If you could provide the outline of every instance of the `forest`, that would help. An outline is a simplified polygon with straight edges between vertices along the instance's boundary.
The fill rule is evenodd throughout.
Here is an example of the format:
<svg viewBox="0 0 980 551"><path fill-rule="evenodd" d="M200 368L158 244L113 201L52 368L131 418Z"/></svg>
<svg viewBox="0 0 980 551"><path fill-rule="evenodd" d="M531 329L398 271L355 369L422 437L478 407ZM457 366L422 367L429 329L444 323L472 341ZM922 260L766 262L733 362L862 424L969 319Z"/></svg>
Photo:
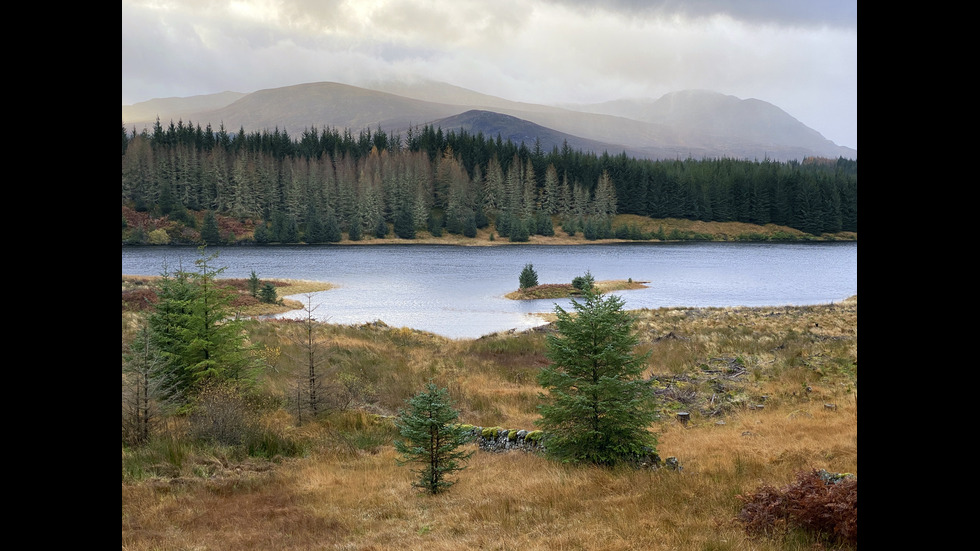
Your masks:
<svg viewBox="0 0 980 551"><path fill-rule="evenodd" d="M215 214L254 224L255 243L326 243L372 235L415 239L417 231L475 236L477 229L491 227L500 237L525 242L530 235L581 234L587 239L616 238L647 239L665 236L631 234L629 228L612 228L611 217L620 214L705 221L783 225L812 235L857 231L857 160L810 158L786 163L769 160L703 159L648 160L607 153L600 154L556 147L545 153L537 143L529 145L459 130L446 131L427 125L410 129L405 136L377 130L306 129L295 139L284 130L236 132L180 121L164 126L158 119L152 128L139 132L122 125L122 206L183 223L193 230L154 236L132 227L123 242L177 244L235 242L235 236L218 230ZM207 213L199 227L194 213Z"/></svg>

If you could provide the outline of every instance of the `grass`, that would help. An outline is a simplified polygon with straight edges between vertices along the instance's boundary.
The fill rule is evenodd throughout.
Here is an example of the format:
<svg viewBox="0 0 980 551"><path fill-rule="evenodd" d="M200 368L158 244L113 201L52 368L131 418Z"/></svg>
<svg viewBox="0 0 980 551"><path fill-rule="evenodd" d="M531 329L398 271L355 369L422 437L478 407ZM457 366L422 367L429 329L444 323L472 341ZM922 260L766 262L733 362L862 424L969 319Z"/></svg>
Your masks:
<svg viewBox="0 0 980 551"><path fill-rule="evenodd" d="M455 341L410 329L368 325L358 327L317 324L316 337L328 353L331 380L353 380L357 395L349 407L297 428L287 410L270 413L264 424L279 438L299 443L300 453L276 457L249 457L236 450L200 447L166 430L144 449L123 448L122 548L127 551L172 550L304 550L308 549L439 550L473 549L704 550L806 550L831 547L810 534L791 532L752 538L736 520L741 504L738 498L765 484L779 487L794 481L797 473L810 468L857 474L857 299L853 297L840 303L802 307L740 308L668 308L634 311L641 346L652 351L647 374L655 380L661 417L654 427L661 457L676 456L683 470L638 471L567 467L535 455L475 453L449 492L429 497L411 489L411 470L396 465L390 416L429 380L447 388L461 413L460 423L533 430L539 401L535 375L548 362L544 336L550 328ZM263 348L281 347L277 369L267 371L261 382L268 396L281 396L304 370L293 342L301 323L257 319L246 324L252 341ZM678 421L677 411L691 414L686 425Z"/></svg>

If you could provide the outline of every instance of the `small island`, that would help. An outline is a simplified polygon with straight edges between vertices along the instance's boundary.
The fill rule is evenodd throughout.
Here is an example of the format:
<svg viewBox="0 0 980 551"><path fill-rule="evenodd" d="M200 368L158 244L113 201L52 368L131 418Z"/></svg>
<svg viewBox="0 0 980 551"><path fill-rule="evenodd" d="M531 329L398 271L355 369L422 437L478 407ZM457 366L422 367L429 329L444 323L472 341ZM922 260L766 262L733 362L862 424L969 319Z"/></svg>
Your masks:
<svg viewBox="0 0 980 551"><path fill-rule="evenodd" d="M507 294L505 298L517 300L572 298L581 295L581 290L572 283L565 284L542 284L520 289ZM629 279L627 280L607 280L593 282L597 289L603 293L617 291L647 288L649 281L636 281Z"/></svg>

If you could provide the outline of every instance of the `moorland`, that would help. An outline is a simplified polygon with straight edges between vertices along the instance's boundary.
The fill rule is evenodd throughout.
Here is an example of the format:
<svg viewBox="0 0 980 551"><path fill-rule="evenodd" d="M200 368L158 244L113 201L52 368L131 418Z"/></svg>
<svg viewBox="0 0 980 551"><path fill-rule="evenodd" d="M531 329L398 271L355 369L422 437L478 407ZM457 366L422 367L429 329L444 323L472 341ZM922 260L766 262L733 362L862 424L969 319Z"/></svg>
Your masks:
<svg viewBox="0 0 980 551"><path fill-rule="evenodd" d="M412 472L399 464L392 443L398 436L391 419L429 380L448 389L464 424L533 430L541 397L535 374L548 363L546 340L550 325L524 332L505 332L463 341L377 323L353 326L248 318L273 308L292 308L303 304L262 304L238 290L245 330L264 366L259 376L260 404L223 403L220 412L241 422L246 435L240 443L219 444L192 439L193 417L162 416L152 439L143 445L122 447L122 549L129 551L184 549L256 550L357 549L392 550L523 549L656 550L679 549L784 550L847 547L805 530L778 522L769 534L750 533L739 517L747 497L765 487L784 487L812 469L857 475L857 296L825 305L745 308L669 308L633 311L640 348L650 352L646 374L654 382L659 418L654 427L659 455L677 457L681 470L588 467L558 464L542 456L520 452L475 452L449 491L431 497L412 489ZM298 419L289 399L307 374L306 343L313 342L323 359L321 377L329 388L330 406L315 419ZM138 330L140 313L124 299L122 320L124 352ZM325 283L276 281L281 296L325 289ZM123 293L148 295L153 278L123 278Z"/></svg>

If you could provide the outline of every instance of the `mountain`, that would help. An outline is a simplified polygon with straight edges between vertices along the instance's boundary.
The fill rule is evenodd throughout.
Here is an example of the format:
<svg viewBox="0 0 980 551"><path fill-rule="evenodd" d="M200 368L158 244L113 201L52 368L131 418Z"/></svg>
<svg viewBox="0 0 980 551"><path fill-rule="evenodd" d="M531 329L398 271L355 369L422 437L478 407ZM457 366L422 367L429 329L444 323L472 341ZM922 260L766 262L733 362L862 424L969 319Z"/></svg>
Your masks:
<svg viewBox="0 0 980 551"><path fill-rule="evenodd" d="M363 87L330 82L311 83L261 90L247 94L228 92L207 96L153 100L123 108L123 120L128 129L151 127L158 116L162 122L181 120L218 129L222 124L228 132L279 129L294 135L311 128L340 128L357 132L368 129L404 135L409 128L424 125L462 129L533 146L537 140L544 152L567 142L573 149L654 159L671 158L732 158L787 160L809 157L858 158L855 149L838 146L774 105L757 99L743 99L708 91L682 91L668 94L658 99L625 100L589 105L553 106L516 102L442 83L426 81L412 82L375 82Z"/></svg>
<svg viewBox="0 0 980 551"><path fill-rule="evenodd" d="M642 152L632 150L623 146L604 143L557 131L517 117L486 110L471 110L459 114L433 121L429 124L445 131L454 130L463 130L472 135L481 133L489 139L494 139L499 135L502 140L509 140L517 144L524 143L530 148L538 147L546 153L557 147L559 151L567 144L571 150L625 152L630 156L643 157Z"/></svg>
<svg viewBox="0 0 980 551"><path fill-rule="evenodd" d="M243 93L226 91L218 94L202 95L183 98L169 98L155 99L122 107L122 121L154 121L159 114L162 121L169 121L170 115L165 119L163 114L196 113L220 108L226 106L248 94Z"/></svg>

